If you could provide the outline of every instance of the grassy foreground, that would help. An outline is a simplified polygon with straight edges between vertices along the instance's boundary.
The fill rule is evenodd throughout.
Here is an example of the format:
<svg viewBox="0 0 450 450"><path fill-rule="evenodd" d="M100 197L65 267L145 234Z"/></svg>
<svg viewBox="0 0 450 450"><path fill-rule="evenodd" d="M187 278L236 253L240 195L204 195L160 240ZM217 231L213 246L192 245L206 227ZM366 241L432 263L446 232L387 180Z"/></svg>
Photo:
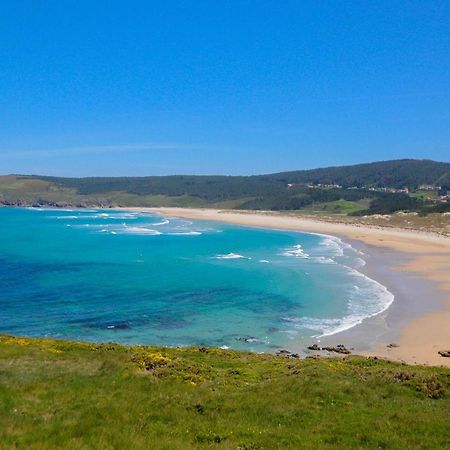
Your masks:
<svg viewBox="0 0 450 450"><path fill-rule="evenodd" d="M113 344L94 344L0 336L0 448L5 449L183 449L206 448L229 449L325 449L329 448L414 449L450 448L450 370L443 368L410 366L356 356L345 359L318 359L294 360L273 356L203 348L182 349L153 347L130 347Z"/></svg>

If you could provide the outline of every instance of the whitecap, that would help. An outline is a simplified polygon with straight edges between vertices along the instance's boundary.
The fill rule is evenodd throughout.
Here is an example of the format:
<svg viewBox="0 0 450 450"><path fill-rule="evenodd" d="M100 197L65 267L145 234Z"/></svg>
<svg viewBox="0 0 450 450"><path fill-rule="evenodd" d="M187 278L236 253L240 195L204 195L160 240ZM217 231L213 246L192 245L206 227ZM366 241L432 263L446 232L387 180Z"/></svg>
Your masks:
<svg viewBox="0 0 450 450"><path fill-rule="evenodd" d="M115 214L104 216L106 215L100 216L91 216L94 218L106 218L115 220L126 219L137 219L138 217L139 216L133 213L125 213L123 214Z"/></svg>
<svg viewBox="0 0 450 450"><path fill-rule="evenodd" d="M157 226L166 225L170 223L170 221L166 219L160 222L154 223L153 222L152 226Z"/></svg>
<svg viewBox="0 0 450 450"><path fill-rule="evenodd" d="M73 212L76 210L72 209L59 209L58 207L57 211L66 212Z"/></svg>
<svg viewBox="0 0 450 450"><path fill-rule="evenodd" d="M126 234L150 235L161 235L162 233L156 230L154 230L150 228L133 226L133 227L124 226L124 228L117 230L119 233Z"/></svg>
<svg viewBox="0 0 450 450"><path fill-rule="evenodd" d="M320 257L316 257L310 258L311 261L323 264L337 264L337 262L331 258L326 257L322 256L318 256Z"/></svg>
<svg viewBox="0 0 450 450"><path fill-rule="evenodd" d="M304 252L301 245L299 244L293 246L286 249L285 250L282 254L284 256L294 257L301 258L307 258L310 256L305 252Z"/></svg>
<svg viewBox="0 0 450 450"><path fill-rule="evenodd" d="M214 259L249 259L249 258L242 255L233 253L231 252L232 253L225 254L221 254L214 256Z"/></svg>

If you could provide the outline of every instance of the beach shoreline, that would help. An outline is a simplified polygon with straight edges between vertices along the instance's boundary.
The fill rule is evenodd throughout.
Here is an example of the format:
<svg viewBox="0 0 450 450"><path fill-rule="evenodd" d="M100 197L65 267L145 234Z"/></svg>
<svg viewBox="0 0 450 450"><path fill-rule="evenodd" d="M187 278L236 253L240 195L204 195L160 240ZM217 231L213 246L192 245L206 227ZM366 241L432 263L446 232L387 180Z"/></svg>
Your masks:
<svg viewBox="0 0 450 450"><path fill-rule="evenodd" d="M165 215L201 220L225 222L245 226L325 234L341 238L365 253L366 266L359 271L387 287L395 296L394 302L388 309L377 315L366 319L359 325L331 336L322 338L319 343L327 345L341 343L354 348L354 352L368 356L375 356L413 364L440 365L450 367L450 358L441 357L437 351L450 350L450 238L432 233L416 232L407 230L328 222L273 213L238 211L234 212L210 209L168 208L122 208L127 210L138 211L158 212ZM371 342L367 342L367 336L376 336ZM388 347L392 342L397 345Z"/></svg>

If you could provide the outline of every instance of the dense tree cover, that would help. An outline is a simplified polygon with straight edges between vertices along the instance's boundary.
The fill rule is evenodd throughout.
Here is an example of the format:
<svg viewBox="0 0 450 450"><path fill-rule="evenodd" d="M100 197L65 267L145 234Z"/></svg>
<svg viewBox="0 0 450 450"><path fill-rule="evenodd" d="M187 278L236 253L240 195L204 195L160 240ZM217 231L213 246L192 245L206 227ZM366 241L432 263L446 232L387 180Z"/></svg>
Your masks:
<svg viewBox="0 0 450 450"><path fill-rule="evenodd" d="M370 200L370 206L363 213L388 213L400 210L421 210L425 207L430 208L429 202L405 195L374 191L369 189L383 187L398 188L407 187L414 189L423 184L443 187L440 193L445 193L450 185L450 164L425 160L396 160L354 165L254 176L195 176L189 175L167 176L68 178L33 176L16 177L18 187L15 191L10 185L3 190L0 182L0 200L5 204L27 204L31 201L44 204L53 204L63 202L76 205L129 206L213 206L244 209L285 210L295 210L314 207L319 203L335 202L341 200L356 202L365 199L365 206ZM329 188L323 185L339 185L343 188Z"/></svg>
<svg viewBox="0 0 450 450"><path fill-rule="evenodd" d="M262 197L257 197L240 204L239 208L245 209L268 210L297 210L319 203L336 201L340 200L357 201L367 198L376 198L380 193L366 190L328 189L310 188L291 188L282 195L269 195Z"/></svg>
<svg viewBox="0 0 450 450"><path fill-rule="evenodd" d="M437 162L429 160L419 160L405 159L401 160L385 161L357 165L323 168L303 171L287 172L266 176L272 179L281 180L290 183L313 183L330 184L335 183L347 187L355 186L360 187L389 187L398 188L407 187L414 189L423 184L439 186L450 185L450 163Z"/></svg>
<svg viewBox="0 0 450 450"><path fill-rule="evenodd" d="M162 195L177 196L184 195L197 196L209 201L214 201L252 196L276 195L285 192L288 188L288 184L336 184L346 187L384 187L401 188L406 186L414 189L423 184L442 186L450 185L450 163L437 162L426 160L396 160L346 166L325 168L256 176L189 176L184 175L174 176L80 178L37 177L68 187L76 188L79 194L100 194L113 191L123 191L139 195Z"/></svg>
<svg viewBox="0 0 450 450"><path fill-rule="evenodd" d="M400 210L419 211L427 205L423 200L403 194L379 193L379 195L371 201L370 205L368 210L353 213L352 215L375 214L389 214Z"/></svg>
<svg viewBox="0 0 450 450"><path fill-rule="evenodd" d="M420 211L423 213L441 213L450 212L450 203L448 202L446 203L440 203L433 205L428 205L421 208Z"/></svg>
<svg viewBox="0 0 450 450"><path fill-rule="evenodd" d="M258 196L284 192L286 188L286 184L277 180L263 179L258 176L186 176L182 175L178 176L123 177L107 178L71 178L39 177L65 187L75 188L80 195L102 194L120 191L138 195L159 195L178 196L187 195L201 198L209 202L214 202L251 196Z"/></svg>

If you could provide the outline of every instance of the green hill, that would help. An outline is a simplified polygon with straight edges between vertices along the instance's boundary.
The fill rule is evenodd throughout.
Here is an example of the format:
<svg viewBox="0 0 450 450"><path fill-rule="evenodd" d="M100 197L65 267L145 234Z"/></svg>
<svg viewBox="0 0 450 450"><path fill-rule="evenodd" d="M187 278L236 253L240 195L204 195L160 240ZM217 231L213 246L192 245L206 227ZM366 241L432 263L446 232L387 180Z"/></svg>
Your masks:
<svg viewBox="0 0 450 450"><path fill-rule="evenodd" d="M358 449L447 449L450 442L450 370L444 368L412 366L356 356L343 359L295 359L206 348L127 347L114 344L94 344L0 336L0 448L5 449L184 449Z"/></svg>
<svg viewBox="0 0 450 450"><path fill-rule="evenodd" d="M347 166L322 168L302 171L287 172L269 175L275 179L282 180L292 183L305 183L338 184L344 187L385 187L400 188L407 187L414 189L421 185L450 186L450 163L438 162L426 160L405 159L401 160L385 161Z"/></svg>
<svg viewBox="0 0 450 450"><path fill-rule="evenodd" d="M308 210L331 213L381 213L399 210L432 210L435 205L424 196L410 196L403 193L381 192L380 188L396 189L406 187L413 191L421 185L440 186L444 192L450 188L450 164L425 160L400 160L364 164L253 176L192 176L186 175L168 176L132 177L67 178L20 175L0 176L0 203L7 205L96 206L171 206L274 210ZM440 206L440 210L447 211L447 207Z"/></svg>

